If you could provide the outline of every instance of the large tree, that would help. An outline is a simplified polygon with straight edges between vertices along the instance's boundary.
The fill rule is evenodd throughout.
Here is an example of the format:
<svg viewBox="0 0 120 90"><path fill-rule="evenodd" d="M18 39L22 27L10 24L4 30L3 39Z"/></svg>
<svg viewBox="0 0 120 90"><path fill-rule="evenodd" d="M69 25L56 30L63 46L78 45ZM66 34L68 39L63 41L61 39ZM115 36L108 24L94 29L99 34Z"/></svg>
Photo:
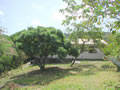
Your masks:
<svg viewBox="0 0 120 90"><path fill-rule="evenodd" d="M68 25L69 24L74 25L74 21L78 20L77 21L77 22L82 23L85 25L87 24L88 25L96 25L96 24L98 25L103 24L103 21L105 25L111 29L109 30L113 30L113 31L117 29L117 31L120 27L120 1L118 0L62 0L67 3L68 6L64 9L61 9L60 11L66 14L66 20L65 20L62 22ZM105 19L106 21L106 22L104 21ZM90 27L85 27L88 28Z"/></svg>
<svg viewBox="0 0 120 90"><path fill-rule="evenodd" d="M100 28L103 27L107 27L107 28L110 32L111 30L113 34L118 30L120 29L120 0L64 0L62 1L66 2L68 6L64 9L59 10L66 15L66 20L63 21L63 24L68 26L68 27L71 32L71 28L74 32L74 28L76 28L76 24L78 26L79 24L79 27L83 27L84 32L85 31L88 30L92 30L96 28L102 29ZM120 65L116 64L118 65L115 66L120 67ZM114 64L114 60L110 59L113 62ZM114 43L114 47L116 47L115 45Z"/></svg>
<svg viewBox="0 0 120 90"><path fill-rule="evenodd" d="M101 38L102 40L102 28L100 26L101 23L99 22L101 21L100 17L97 17L93 12L94 8L87 4L89 4L88 2L91 0L62 0L67 3L67 7L63 9L59 10L67 17L65 18L67 19L63 20L63 26L64 24L67 28L67 32L68 31L71 33L76 33L76 35L71 36L73 37L77 40L78 38L82 38L80 39L84 42L83 38L84 39L93 39L96 44L95 40L100 41ZM95 34L97 35L94 35ZM83 45L84 47L84 44Z"/></svg>
<svg viewBox="0 0 120 90"><path fill-rule="evenodd" d="M36 61L34 62L40 67L41 71L43 71L45 66L45 62L46 62L48 56L57 55L58 55L59 58L63 59L68 53L70 51L68 47L67 49L68 42L69 43L65 38L64 34L58 29L56 29L52 27L42 27L38 26L37 28L29 28L26 30L20 35L19 36L16 40L16 45L19 49L23 50L28 57Z"/></svg>

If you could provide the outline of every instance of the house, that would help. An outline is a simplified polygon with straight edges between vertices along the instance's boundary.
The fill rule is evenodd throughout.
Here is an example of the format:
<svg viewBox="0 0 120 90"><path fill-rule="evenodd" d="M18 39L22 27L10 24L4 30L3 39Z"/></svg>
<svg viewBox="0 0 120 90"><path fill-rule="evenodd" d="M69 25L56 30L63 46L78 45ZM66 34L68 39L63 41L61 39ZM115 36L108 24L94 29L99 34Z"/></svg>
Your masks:
<svg viewBox="0 0 120 90"><path fill-rule="evenodd" d="M86 59L91 60L89 59L94 60L99 60L97 59L102 60L104 59L104 55L102 51L98 48L97 47L95 43L94 44L94 40L90 39L78 39L77 44L80 45L84 45L82 44L87 45L90 49L92 45L92 52L91 49L85 50L78 56L78 59ZM100 44L101 42L102 44L107 45L107 42L104 40L100 40ZM71 43L74 44L76 43L72 41Z"/></svg>
<svg viewBox="0 0 120 90"><path fill-rule="evenodd" d="M77 44L82 45L82 44L89 45L95 45L95 44L93 39L78 39L77 42ZM107 45L107 42L104 40L100 40L101 43ZM72 40L71 44L75 44L74 40L73 42Z"/></svg>
<svg viewBox="0 0 120 90"><path fill-rule="evenodd" d="M92 53L88 51L85 51L81 53L78 57L78 59L86 59L91 60L89 59L94 60L103 60L104 59L104 55L100 49L99 48L95 48L95 51L97 52L92 52Z"/></svg>

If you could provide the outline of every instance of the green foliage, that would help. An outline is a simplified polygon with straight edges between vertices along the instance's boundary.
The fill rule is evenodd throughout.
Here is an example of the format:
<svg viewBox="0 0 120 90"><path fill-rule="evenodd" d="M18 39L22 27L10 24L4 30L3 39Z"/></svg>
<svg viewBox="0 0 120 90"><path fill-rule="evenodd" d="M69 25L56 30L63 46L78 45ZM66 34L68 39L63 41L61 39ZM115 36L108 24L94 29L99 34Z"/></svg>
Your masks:
<svg viewBox="0 0 120 90"><path fill-rule="evenodd" d="M65 48L67 50L67 54L72 56L76 58L79 56L79 51L80 51L79 47L75 45L72 45L70 41L73 40L71 38L72 38L71 35L70 35L71 38L68 38L72 40L67 40L65 41Z"/></svg>
<svg viewBox="0 0 120 90"><path fill-rule="evenodd" d="M88 41L82 40L85 39L89 40L92 39L96 45L97 44L98 44L102 38L103 37L102 28L100 27L99 26L101 24L101 20L97 17L98 16L93 13L93 12L97 12L95 13L103 15L103 12L99 12L97 8L93 9L93 7L91 7L91 5L88 4L92 4L90 3L92 2L88 0L79 1L75 0L62 0L67 3L68 6L65 8L60 10L66 17L66 18L63 22L63 24L67 27L67 31L71 34L69 38L70 38L70 40L75 42L75 44L76 48L80 48L81 50L78 50L82 52L83 51L85 46L84 44L80 47L80 45L77 45L78 39L80 39L84 42L82 43L86 43ZM101 6L99 6L99 8L101 11L103 7ZM96 4L95 6L97 6ZM97 25L98 23L99 25ZM93 4L94 5L93 3L92 6Z"/></svg>
<svg viewBox="0 0 120 90"><path fill-rule="evenodd" d="M120 45L119 39L120 33L115 34L117 35L109 35L108 38L108 43L109 43L104 49L105 56L106 55L113 56L119 59L120 57L119 58L120 54L120 49L119 45Z"/></svg>
<svg viewBox="0 0 120 90"><path fill-rule="evenodd" d="M34 59L37 65L42 69L45 65L45 61L46 61L48 56L57 55L58 55L59 58L64 59L66 56L68 52L66 48L65 47L65 42L66 42L64 34L59 30L56 29L52 27L41 27L39 26L36 28L31 27L26 30L25 30L18 36L17 36L16 40L16 44L15 44L18 49L23 51L29 58Z"/></svg>
<svg viewBox="0 0 120 90"><path fill-rule="evenodd" d="M78 57L79 55L79 49L74 47L71 47L69 53L69 55L71 55L75 57Z"/></svg>
<svg viewBox="0 0 120 90"><path fill-rule="evenodd" d="M14 60L13 60L13 56L11 56L3 55L2 57L1 55L0 62L0 73L4 72L8 70L11 70L12 68L16 68L16 65L14 64L13 66L13 61L15 63Z"/></svg>
<svg viewBox="0 0 120 90"><path fill-rule="evenodd" d="M0 40L0 73L10 70L14 68L16 68L21 65L22 61L22 59L18 54L14 48L13 46L15 45L13 43L8 36L6 38L6 36L1 34L0 37L1 37Z"/></svg>
<svg viewBox="0 0 120 90"><path fill-rule="evenodd" d="M20 35L24 32L26 31L24 30L21 31L16 33L10 36L11 40L15 43L17 39L19 36Z"/></svg>
<svg viewBox="0 0 120 90"><path fill-rule="evenodd" d="M43 74L39 71L39 67L35 66L28 65L24 65L20 68L13 70L7 73L10 75L4 77L0 77L0 83L1 87L4 86L2 89L3 90L7 90L11 89L16 90L14 89L27 90L34 90L38 89L47 90L80 90L78 89L85 90L107 90L105 89L111 90L115 90L115 86L119 86L120 82L120 76L119 78L120 72L116 72L115 73L116 69L115 65L108 61L81 61L80 64L76 64L76 65L77 66L73 67L68 66L71 64L60 64L54 65L52 64L46 65L46 70ZM25 87L22 86L25 85ZM18 88L16 87L19 86Z"/></svg>
<svg viewBox="0 0 120 90"><path fill-rule="evenodd" d="M70 20L66 20L66 22L69 21L69 24L72 23L73 18L75 16L76 16L76 17L78 21L82 18L83 19L82 23L86 23L84 22L87 21L87 24L91 25L90 24L96 25L94 24L101 25L103 22L105 17L106 18L110 20L108 20L109 22L110 23L106 22L103 23L109 27L109 28L113 28L113 32L115 30L119 30L120 28L119 22L120 22L119 12L120 8L120 1L118 0L96 0L98 1L94 0L85 0L81 1L75 0L62 0L68 4L68 5L69 6L64 9L59 10L63 13L68 12L66 13L70 13L66 16L69 17L67 18L72 17L72 19ZM111 21L112 19L112 23ZM111 25L112 24L114 25Z"/></svg>
<svg viewBox="0 0 120 90"><path fill-rule="evenodd" d="M69 31L72 29L74 32L75 30L75 29L79 27L78 31L79 30L85 30L83 31L90 30L88 31L95 29L100 29L102 28L99 28L103 26L102 24L104 24L104 26L103 29L106 26L113 34L117 33L115 32L120 29L120 19L119 15L120 5L120 1L118 0L96 0L98 1L94 0L84 0L80 1L76 0L62 0L69 5L65 8L60 10L65 16L66 14L66 20L63 21L63 24L71 28ZM107 19L107 22L104 22L104 19Z"/></svg>
<svg viewBox="0 0 120 90"><path fill-rule="evenodd" d="M117 57L119 59L120 50L119 43L120 41L119 37L120 23L120 0L81 0L83 1L77 0L62 0L67 3L68 6L65 8L60 10L62 13L66 15L66 20L63 21L63 24L71 28L67 31L72 32L78 32L72 36L76 39L77 37L78 39L80 35L82 38L82 34L77 34L80 31L89 32L89 36L88 38L92 39L97 43L97 47L99 45L100 48L104 49L104 53L107 55L114 57ZM110 44L106 45L108 46L100 45L99 41L102 37L102 28L106 28L105 27L109 29L110 32L116 36L111 36L113 37L108 40L108 42Z"/></svg>
<svg viewBox="0 0 120 90"><path fill-rule="evenodd" d="M64 47L59 47L58 50L57 54L58 52L58 57L61 59L63 59L67 56L68 52Z"/></svg>

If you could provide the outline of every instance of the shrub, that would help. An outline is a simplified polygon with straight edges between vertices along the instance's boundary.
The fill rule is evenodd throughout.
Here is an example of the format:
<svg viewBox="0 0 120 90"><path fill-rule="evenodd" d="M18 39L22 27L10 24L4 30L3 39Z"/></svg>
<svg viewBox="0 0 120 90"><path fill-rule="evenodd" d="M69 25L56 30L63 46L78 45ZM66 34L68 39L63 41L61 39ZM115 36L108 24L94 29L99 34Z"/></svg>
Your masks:
<svg viewBox="0 0 120 90"><path fill-rule="evenodd" d="M7 39L4 35L0 35L1 39L0 37L0 73L5 72L14 68L16 68L22 64L24 60L22 59L25 58L21 55L23 55L23 53L19 51L18 53L14 47L14 46L13 42L9 39Z"/></svg>

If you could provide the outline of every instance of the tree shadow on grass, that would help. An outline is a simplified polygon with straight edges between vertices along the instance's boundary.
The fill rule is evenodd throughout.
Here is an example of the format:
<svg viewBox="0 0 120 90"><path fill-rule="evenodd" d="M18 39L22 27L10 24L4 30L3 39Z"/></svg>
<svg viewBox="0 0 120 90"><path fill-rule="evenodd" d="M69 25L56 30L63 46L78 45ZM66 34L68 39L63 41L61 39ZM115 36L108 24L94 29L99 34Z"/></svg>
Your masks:
<svg viewBox="0 0 120 90"><path fill-rule="evenodd" d="M103 66L102 64L100 71L112 71L116 69L116 66L105 64Z"/></svg>
<svg viewBox="0 0 120 90"><path fill-rule="evenodd" d="M40 70L36 70L28 72L28 73L12 77L11 79L13 79L13 83L14 82L21 85L47 85L53 81L63 78L68 77L66 76L71 76L79 74L82 75L93 75L94 73L89 70L87 71L82 71L82 68L74 67L66 68L68 69L57 67L47 67L45 71L46 72L40 72Z"/></svg>
<svg viewBox="0 0 120 90"><path fill-rule="evenodd" d="M19 75L11 78L15 80L12 81L19 84L28 85L34 85L38 84L42 85L46 85L53 81L58 79L63 78L66 76L74 75L77 73L72 73L69 71L73 71L78 72L78 69L77 68L73 68L67 69L56 67L48 67L50 68L45 68L47 69L43 72L39 71L41 70L36 70L29 72L25 74ZM81 71L80 68L79 71Z"/></svg>

